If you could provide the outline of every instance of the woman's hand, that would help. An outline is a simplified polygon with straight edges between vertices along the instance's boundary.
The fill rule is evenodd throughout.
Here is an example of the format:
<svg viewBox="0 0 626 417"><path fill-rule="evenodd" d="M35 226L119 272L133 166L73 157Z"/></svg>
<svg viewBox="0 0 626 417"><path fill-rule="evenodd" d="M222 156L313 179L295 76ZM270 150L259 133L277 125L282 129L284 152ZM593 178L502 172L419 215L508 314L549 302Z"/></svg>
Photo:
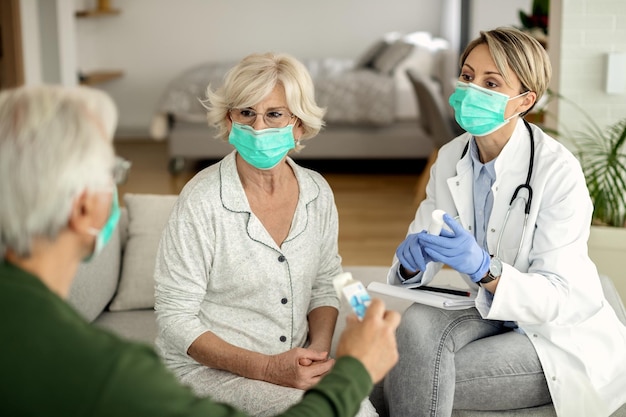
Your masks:
<svg viewBox="0 0 626 417"><path fill-rule="evenodd" d="M304 348L295 348L286 352L276 355L269 356L263 380L274 384L306 390L318 383L323 376L331 370L335 362L333 359L328 359L328 352L317 352L313 350Z"/></svg>
<svg viewBox="0 0 626 417"><path fill-rule="evenodd" d="M480 281L486 274L489 268L490 260L490 256L477 242L474 236L463 228L460 224L447 214L444 214L443 219L445 223L449 226L452 232L449 231L444 228L439 236L431 235L424 233L418 234L418 240L420 245L428 256L436 261L443 262L459 272L469 275L470 279L474 282Z"/></svg>
<svg viewBox="0 0 626 417"><path fill-rule="evenodd" d="M316 352L321 354L319 356L324 358L321 361L322 362L326 361L329 356L328 351L329 353L329 347L323 348L319 347L312 343L307 346L307 350ZM300 365L304 366L308 366L316 362L321 362L318 360L314 360L309 357L304 357L299 360Z"/></svg>

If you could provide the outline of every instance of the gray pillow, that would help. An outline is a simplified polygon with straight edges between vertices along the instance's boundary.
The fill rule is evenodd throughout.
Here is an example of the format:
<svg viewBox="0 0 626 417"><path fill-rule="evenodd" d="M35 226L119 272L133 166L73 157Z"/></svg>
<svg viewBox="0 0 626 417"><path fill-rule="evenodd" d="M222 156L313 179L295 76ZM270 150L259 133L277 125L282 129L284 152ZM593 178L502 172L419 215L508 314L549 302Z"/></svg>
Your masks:
<svg viewBox="0 0 626 417"><path fill-rule="evenodd" d="M375 70L382 74L391 74L397 65L401 63L411 52L415 46L414 45L401 40L397 40L384 49L374 60L372 65Z"/></svg>
<svg viewBox="0 0 626 417"><path fill-rule="evenodd" d="M390 45L385 39L381 38L371 45L356 59L354 67L358 69L361 68L372 68L374 60Z"/></svg>
<svg viewBox="0 0 626 417"><path fill-rule="evenodd" d="M170 216L171 211L178 197L178 195L125 194L124 199L125 205L128 211L129 222L128 227L128 238L124 252L120 281L117 292L109 307L111 311L152 308L154 307L154 280L153 276L157 251L162 232Z"/></svg>
<svg viewBox="0 0 626 417"><path fill-rule="evenodd" d="M122 207L120 220L108 244L103 248L102 252L87 263L81 263L72 284L68 298L68 302L90 322L101 314L115 293L120 272L121 256L121 241L120 237L127 226L127 216L125 211Z"/></svg>

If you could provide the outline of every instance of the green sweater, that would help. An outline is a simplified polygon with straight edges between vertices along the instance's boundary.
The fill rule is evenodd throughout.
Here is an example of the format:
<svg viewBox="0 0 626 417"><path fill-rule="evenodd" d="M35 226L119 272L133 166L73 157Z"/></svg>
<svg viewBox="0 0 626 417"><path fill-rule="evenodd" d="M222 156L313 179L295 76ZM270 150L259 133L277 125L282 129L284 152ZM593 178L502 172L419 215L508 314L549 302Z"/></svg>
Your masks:
<svg viewBox="0 0 626 417"><path fill-rule="evenodd" d="M160 362L155 352L148 346L124 341L114 335L90 325L69 305L46 287L38 278L6 262L0 262L0 328L4 335L0 344L0 416L114 416L118 417L129 416L241 416L245 415L229 406L194 396L189 389L180 385L175 378ZM306 392L302 401L285 412L280 416L354 416L372 387L371 379L362 364L354 358L344 357L337 360L333 370L318 385Z"/></svg>

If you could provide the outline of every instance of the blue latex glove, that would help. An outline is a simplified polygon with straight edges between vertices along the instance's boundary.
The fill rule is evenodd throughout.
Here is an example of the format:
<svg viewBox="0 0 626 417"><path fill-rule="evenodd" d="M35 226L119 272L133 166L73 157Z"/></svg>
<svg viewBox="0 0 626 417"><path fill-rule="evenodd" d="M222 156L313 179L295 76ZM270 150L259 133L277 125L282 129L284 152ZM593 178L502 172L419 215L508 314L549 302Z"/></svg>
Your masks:
<svg viewBox="0 0 626 417"><path fill-rule="evenodd" d="M486 274L489 269L490 260L490 256L477 242L472 234L467 231L456 221L446 213L443 217L444 222L452 231L447 230L444 228L439 236L431 235L425 233L418 236L418 245L423 248L424 253L436 261L443 262L459 272L469 275L470 279L474 282L480 281Z"/></svg>
<svg viewBox="0 0 626 417"><path fill-rule="evenodd" d="M418 239L418 235L427 234L423 231L416 234L410 234L398 247L396 251L396 255L401 264L407 271L412 272L424 271L426 268L426 264L432 260L424 253Z"/></svg>

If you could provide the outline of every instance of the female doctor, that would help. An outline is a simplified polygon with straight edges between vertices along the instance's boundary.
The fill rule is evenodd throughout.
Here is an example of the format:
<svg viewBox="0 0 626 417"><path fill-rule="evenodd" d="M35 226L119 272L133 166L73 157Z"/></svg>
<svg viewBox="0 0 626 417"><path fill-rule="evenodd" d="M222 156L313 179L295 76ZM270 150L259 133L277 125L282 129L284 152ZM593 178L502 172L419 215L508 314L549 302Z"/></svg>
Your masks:
<svg viewBox="0 0 626 417"><path fill-rule="evenodd" d="M503 410L532 407L552 403L558 416L608 416L626 401L626 330L604 297L597 271L586 251L593 208L579 163L565 147L522 118L546 91L552 71L546 52L536 40L514 28L500 28L482 33L468 45L461 58L461 74L450 100L457 121L467 132L441 148L427 187L427 197L421 204L403 242L399 246L387 279L390 284L418 286L428 284L444 264L460 272L477 291L476 308L450 311L414 303L404 314L398 333L400 361L384 381L384 390L391 416L450 416L453 409L480 410ZM444 209L444 228L439 236L426 233L434 209Z"/></svg>

